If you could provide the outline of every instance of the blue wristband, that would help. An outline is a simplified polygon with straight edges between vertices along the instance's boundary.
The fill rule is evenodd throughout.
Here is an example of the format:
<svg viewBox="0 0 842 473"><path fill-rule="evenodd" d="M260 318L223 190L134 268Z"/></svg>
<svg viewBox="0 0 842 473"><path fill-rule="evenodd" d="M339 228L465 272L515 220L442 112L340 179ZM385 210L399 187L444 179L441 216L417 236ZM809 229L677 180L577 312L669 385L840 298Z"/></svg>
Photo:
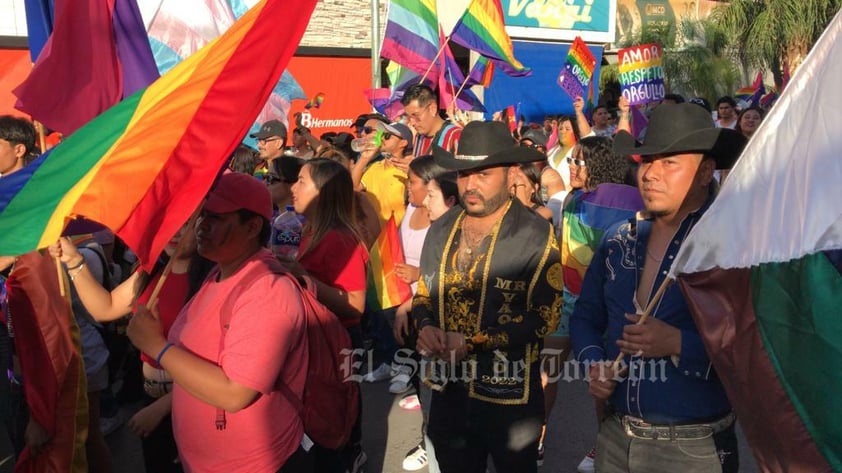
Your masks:
<svg viewBox="0 0 842 473"><path fill-rule="evenodd" d="M160 368L161 364L161 360L164 355L170 348L174 346L174 344L169 342L162 348L162 349L159 353L156 358L156 363Z"/></svg>

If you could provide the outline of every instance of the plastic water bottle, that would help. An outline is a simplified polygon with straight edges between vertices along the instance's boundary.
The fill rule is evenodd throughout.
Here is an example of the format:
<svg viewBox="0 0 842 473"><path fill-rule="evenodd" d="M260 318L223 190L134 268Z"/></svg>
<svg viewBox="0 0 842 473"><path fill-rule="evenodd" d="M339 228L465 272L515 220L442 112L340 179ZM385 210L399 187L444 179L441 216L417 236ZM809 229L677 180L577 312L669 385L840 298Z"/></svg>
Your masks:
<svg viewBox="0 0 842 473"><path fill-rule="evenodd" d="M370 137L357 138L351 141L351 149L356 152L362 152L366 150L379 148L382 144L384 131L380 130L376 130Z"/></svg>
<svg viewBox="0 0 842 473"><path fill-rule="evenodd" d="M272 238L271 247L274 254L278 257L291 260L295 259L299 248L302 231L302 224L294 210L293 206L288 205L283 213L274 219L272 227Z"/></svg>

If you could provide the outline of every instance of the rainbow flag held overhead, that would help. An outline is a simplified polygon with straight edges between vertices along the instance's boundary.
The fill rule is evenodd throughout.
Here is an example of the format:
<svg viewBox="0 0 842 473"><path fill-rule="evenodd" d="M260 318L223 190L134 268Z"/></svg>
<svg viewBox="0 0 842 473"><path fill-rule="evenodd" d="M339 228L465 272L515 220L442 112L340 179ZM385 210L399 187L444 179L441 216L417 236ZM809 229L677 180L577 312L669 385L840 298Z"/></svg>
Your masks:
<svg viewBox="0 0 842 473"><path fill-rule="evenodd" d="M438 83L439 102L440 108L447 110L453 105L460 110L484 112L485 108L480 100L470 89L466 84L467 80L461 70L454 57L446 38L440 32L443 50L438 61L440 66L440 73Z"/></svg>
<svg viewBox="0 0 842 473"><path fill-rule="evenodd" d="M155 61L162 75L223 33L248 10L248 4L255 1L231 0L191 0L190 6L183 0L157 0L158 5L153 12L146 11L148 41L151 45ZM276 119L286 124L292 101L296 99L307 99L307 95L289 71L284 72L243 140L243 144L257 149L257 140L249 136L258 131L263 122Z"/></svg>
<svg viewBox="0 0 842 473"><path fill-rule="evenodd" d="M439 27L435 0L392 0L389 4L389 9L380 56L389 59L422 76L437 78L440 74L439 66L434 63L440 46L439 37Z"/></svg>
<svg viewBox="0 0 842 473"><path fill-rule="evenodd" d="M370 250L370 268L368 279L367 305L370 310L375 311L396 307L409 299L412 295L409 284L398 278L395 272L395 265L405 263L401 242L394 216L393 214L386 223L378 238Z"/></svg>
<svg viewBox="0 0 842 473"><path fill-rule="evenodd" d="M135 0L107 0L100 2L81 0L63 0L56 9L55 28L44 44L40 38L51 25L47 17L52 8L43 2L27 2L27 19L31 25L40 25L31 39L31 48L43 47L29 76L13 92L18 98L16 108L29 114L48 128L69 135L111 106L157 79L158 75L146 36L142 19Z"/></svg>
<svg viewBox="0 0 842 473"><path fill-rule="evenodd" d="M739 108L744 109L753 106L757 106L760 104L762 97L766 95L766 91L763 81L762 72L758 72L755 81L751 87L745 87L737 90L734 95L734 98Z"/></svg>
<svg viewBox="0 0 842 473"><path fill-rule="evenodd" d="M842 471L842 426L834 414L842 411L842 368L838 362L842 347L842 205L842 163L839 158L842 134L829 132L828 124L842 122L842 92L836 85L842 73L842 13L837 13L751 140L722 187L719 195L685 240L670 271L670 277L677 278L719 378L736 413L761 472L796 473ZM791 159L793 150L798 149L798 159Z"/></svg>
<svg viewBox="0 0 842 473"><path fill-rule="evenodd" d="M503 12L500 0L471 0L466 11L455 26L450 36L451 40L492 60L502 71L511 76L529 76L532 72L530 68L523 65L514 56L512 41L505 29Z"/></svg>
<svg viewBox="0 0 842 473"><path fill-rule="evenodd" d="M125 241L147 268L151 267L166 244L199 205L230 154L245 134L297 47L317 0L261 0L221 36L179 64L151 85L112 107L70 136L67 140L20 171L0 180L0 254L16 255L47 246L57 240L69 218L79 215L106 225ZM278 18L285 18L283 29L278 27Z"/></svg>
<svg viewBox="0 0 842 473"><path fill-rule="evenodd" d="M480 85L485 88L490 86L493 76L495 68L493 62L484 56L479 56L476 62L469 72L466 87L477 85Z"/></svg>

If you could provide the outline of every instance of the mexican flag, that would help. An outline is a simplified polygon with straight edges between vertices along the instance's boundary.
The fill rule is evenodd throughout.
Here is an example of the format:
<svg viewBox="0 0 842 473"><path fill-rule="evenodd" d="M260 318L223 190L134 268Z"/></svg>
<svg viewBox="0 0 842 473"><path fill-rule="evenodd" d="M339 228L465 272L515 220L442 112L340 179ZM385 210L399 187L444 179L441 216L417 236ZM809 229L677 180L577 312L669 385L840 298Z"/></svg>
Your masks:
<svg viewBox="0 0 842 473"><path fill-rule="evenodd" d="M684 242L671 271L684 291L715 368L725 387L761 469L771 472L821 472L842 470L842 424L837 417L842 410L842 198L842 91L837 83L842 74L842 16L837 14L751 141L725 183L717 199Z"/></svg>

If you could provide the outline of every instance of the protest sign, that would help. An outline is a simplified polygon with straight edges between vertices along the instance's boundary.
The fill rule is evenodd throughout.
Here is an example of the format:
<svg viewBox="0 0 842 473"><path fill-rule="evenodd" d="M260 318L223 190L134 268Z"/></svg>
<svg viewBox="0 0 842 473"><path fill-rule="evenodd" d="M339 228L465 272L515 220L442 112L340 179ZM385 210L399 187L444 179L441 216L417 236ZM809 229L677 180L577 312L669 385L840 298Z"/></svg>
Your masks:
<svg viewBox="0 0 842 473"><path fill-rule="evenodd" d="M585 43L580 37L577 36L570 48L562 70L558 79L558 83L572 99L578 96L584 96L593 75L596 64L596 60L594 56L590 51Z"/></svg>
<svg viewBox="0 0 842 473"><path fill-rule="evenodd" d="M618 53L619 69L619 79L622 95L629 101L630 105L642 104L662 100L665 94L664 77L662 63L663 51L660 44L646 44L628 48L620 49Z"/></svg>

